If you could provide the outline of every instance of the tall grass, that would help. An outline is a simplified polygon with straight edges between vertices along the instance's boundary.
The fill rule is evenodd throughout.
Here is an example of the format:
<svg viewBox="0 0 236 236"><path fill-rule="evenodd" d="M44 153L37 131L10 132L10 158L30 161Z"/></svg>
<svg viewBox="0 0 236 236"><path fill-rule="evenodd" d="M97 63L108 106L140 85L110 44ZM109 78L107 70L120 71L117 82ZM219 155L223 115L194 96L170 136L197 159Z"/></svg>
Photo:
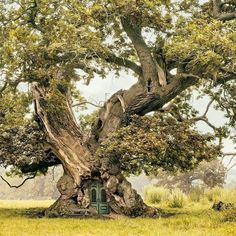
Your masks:
<svg viewBox="0 0 236 236"><path fill-rule="evenodd" d="M151 204L158 204L160 203L168 200L170 196L170 190L167 189L162 187L146 186L144 189L144 197L145 201Z"/></svg>
<svg viewBox="0 0 236 236"><path fill-rule="evenodd" d="M212 204L216 202L221 201L225 203L234 203L236 206L236 189L225 189L217 187L210 189L205 189L198 187L193 188L188 194L183 193L180 189L169 190L162 187L146 186L144 190L144 198L147 203L152 204L157 204L166 205L173 208L183 208L186 204L193 203Z"/></svg>
<svg viewBox="0 0 236 236"><path fill-rule="evenodd" d="M146 186L144 190L144 195L145 201L151 204L156 204L165 203L171 207L174 208L182 208L185 204L187 201L187 196L179 189L169 190L162 187Z"/></svg>
<svg viewBox="0 0 236 236"><path fill-rule="evenodd" d="M216 202L220 201L229 203L233 203L236 204L236 189L225 189L217 187L214 188L209 190L206 190L205 193L206 198L207 196L208 201L212 202Z"/></svg>
<svg viewBox="0 0 236 236"><path fill-rule="evenodd" d="M192 202L199 202L203 200L203 199L205 200L204 192L205 192L204 188L200 187L195 187L191 189L189 193L189 197Z"/></svg>
<svg viewBox="0 0 236 236"><path fill-rule="evenodd" d="M175 189L173 190L172 190L169 200L168 205L173 208L183 208L186 204L188 201L188 199L186 195L179 189Z"/></svg>

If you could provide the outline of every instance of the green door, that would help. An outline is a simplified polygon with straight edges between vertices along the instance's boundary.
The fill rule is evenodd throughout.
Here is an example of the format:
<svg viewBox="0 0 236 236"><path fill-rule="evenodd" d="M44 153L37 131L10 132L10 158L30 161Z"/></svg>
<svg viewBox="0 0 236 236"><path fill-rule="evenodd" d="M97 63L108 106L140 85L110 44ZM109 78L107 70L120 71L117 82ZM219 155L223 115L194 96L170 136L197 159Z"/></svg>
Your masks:
<svg viewBox="0 0 236 236"><path fill-rule="evenodd" d="M103 187L102 183L96 181L94 182L93 182L91 186L90 193L91 206L95 208L98 212L100 214L109 214L109 206L107 202L106 193L104 188Z"/></svg>

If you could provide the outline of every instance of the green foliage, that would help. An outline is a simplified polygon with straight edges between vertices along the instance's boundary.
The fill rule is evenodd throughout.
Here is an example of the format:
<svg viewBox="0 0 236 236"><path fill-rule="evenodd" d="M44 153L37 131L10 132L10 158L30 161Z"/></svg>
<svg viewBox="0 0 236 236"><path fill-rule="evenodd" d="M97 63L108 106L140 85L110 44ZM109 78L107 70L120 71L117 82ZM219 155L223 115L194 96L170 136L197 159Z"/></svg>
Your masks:
<svg viewBox="0 0 236 236"><path fill-rule="evenodd" d="M29 94L21 92L16 92L9 90L8 90L4 92L0 98L0 110L1 114L0 119L0 131L2 132L6 129L13 128L17 126L21 126L27 124L28 121L29 123L30 114L30 110L29 106L30 106L32 100L32 96ZM27 116L28 113L29 119Z"/></svg>
<svg viewBox="0 0 236 236"><path fill-rule="evenodd" d="M203 78L209 79L210 78L214 80L218 77L221 76L224 71L235 71L236 40L235 21L223 22L215 20L209 20L208 18L196 19L192 21L187 21L180 18L176 26L176 36L170 39L165 46L166 55L168 60L175 60L183 64L186 71L190 73L199 74ZM232 58L232 60L228 60L228 58Z"/></svg>
<svg viewBox="0 0 236 236"><path fill-rule="evenodd" d="M50 90L45 100L52 119L57 116L58 112L62 112L66 105L63 97L65 89L72 89L72 95L78 100L82 99L71 85L82 78L88 83L97 74L104 78L110 70L115 70L118 74L124 67L108 60L113 56L117 57L122 60L127 59L139 64L138 56L133 45L121 25L121 18L132 15L135 19L135 26L141 29L148 48L153 55L160 51L168 70L177 69L177 72L189 73L202 78L195 87L200 89L202 85L207 85L203 92L211 97L215 96L218 107L226 112L232 126L235 120L235 82L230 86L225 85L215 89L214 81L219 77L223 77L230 74L235 76L235 57L236 53L235 32L235 20L224 22L210 19L199 2L186 0L175 1L165 0L130 0L113 0L83 1L71 0L54 1L44 0L39 1L22 0L18 1L5 1L0 4L0 17L1 21L0 38L0 80L1 84L0 95L2 94L2 84L7 83L7 89L1 98L0 111L6 112L5 118L0 117L0 130L5 129L12 133L9 128L16 127L20 131L27 121L26 116L29 112L30 96L19 92L13 93L10 88L16 88L20 82L31 83L35 82L49 84ZM98 155L113 156L122 163L122 170L137 174L143 170L147 173L156 173L158 168L173 171L192 169L202 160L210 160L218 155L218 149L211 143L213 137L201 134L187 122L178 122L173 118L156 116L152 117L133 118L133 123L114 134L104 143ZM186 116L194 116L198 113L185 101L180 108L185 111ZM94 115L81 118L82 129L87 130L90 122L94 119ZM224 127L218 136L224 133L224 137L228 135L228 130ZM190 93L184 93L183 97L188 98Z"/></svg>
<svg viewBox="0 0 236 236"><path fill-rule="evenodd" d="M3 165L4 167L11 166L19 168L23 167L29 164L38 163L45 158L45 153L42 146L46 143L45 133L42 132L36 124L27 124L29 125L15 127L6 129L0 133L0 165ZM18 173L18 171L16 170L13 172Z"/></svg>
<svg viewBox="0 0 236 236"><path fill-rule="evenodd" d="M135 174L139 173L143 170L148 174L156 174L159 168L174 172L178 170L184 171L193 169L197 164L203 160L207 161L216 158L219 153L218 148L212 143L213 139L213 136L200 133L195 129L187 121L179 122L174 118L168 115L164 115L156 113L154 116L139 117L135 116L132 118L132 122L129 126L122 128L110 136L106 141L102 143L101 147L97 154L99 156L116 157L120 162L124 171L128 171Z"/></svg>
<svg viewBox="0 0 236 236"><path fill-rule="evenodd" d="M98 111L96 110L90 114L85 115L81 115L79 118L80 124L81 129L85 132L89 132L91 128L91 126L95 121L97 117Z"/></svg>
<svg viewBox="0 0 236 236"><path fill-rule="evenodd" d="M216 99L218 103L217 104L215 107L220 110L224 112L227 119L228 120L227 125L232 127L233 129L235 128L236 120L236 85L235 83L233 84L224 84L217 92L217 94ZM227 134L229 134L228 127L225 127L225 131L223 131Z"/></svg>

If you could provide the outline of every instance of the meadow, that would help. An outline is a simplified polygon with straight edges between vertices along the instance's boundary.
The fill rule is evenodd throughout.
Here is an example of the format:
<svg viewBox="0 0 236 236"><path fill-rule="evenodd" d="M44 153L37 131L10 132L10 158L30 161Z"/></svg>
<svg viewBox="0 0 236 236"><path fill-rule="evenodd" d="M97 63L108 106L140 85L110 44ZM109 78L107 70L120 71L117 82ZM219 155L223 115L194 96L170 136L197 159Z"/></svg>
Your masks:
<svg viewBox="0 0 236 236"><path fill-rule="evenodd" d="M76 236L91 236L95 235L108 236L136 236L140 235L155 236L185 236L198 235L217 236L236 235L236 209L232 209L219 212L211 209L212 203L219 197L223 200L234 200L235 189L227 191L218 189L214 189L207 193L196 192L189 195L184 195L181 191L176 190L171 193L162 188L158 189L148 187L145 191L145 196L146 200L163 209L169 216L155 219L143 218L134 218L120 217L116 219L81 219L63 218L59 219L55 218L40 218L32 215L32 213L40 211L49 206L53 201L12 201L0 200L0 236ZM150 200L150 190L159 194L153 199L154 194L153 192Z"/></svg>

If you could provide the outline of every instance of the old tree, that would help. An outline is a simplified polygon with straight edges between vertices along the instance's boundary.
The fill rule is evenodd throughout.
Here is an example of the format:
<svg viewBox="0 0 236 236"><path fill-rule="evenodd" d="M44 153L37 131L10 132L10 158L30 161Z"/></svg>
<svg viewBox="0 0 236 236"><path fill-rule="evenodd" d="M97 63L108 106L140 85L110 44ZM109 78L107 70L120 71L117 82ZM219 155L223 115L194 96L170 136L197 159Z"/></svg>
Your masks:
<svg viewBox="0 0 236 236"><path fill-rule="evenodd" d="M65 172L57 184L61 196L44 214L51 216L56 216L98 213L91 206L91 198L90 185L98 180L103 186L111 212L133 216L145 215L150 216L158 215L158 210L147 206L125 178L125 174L137 174L144 171L148 174L156 173L158 169L173 171L182 171L193 169L201 160L210 160L221 155L222 139L233 135L229 132L235 123L235 100L236 96L235 71L236 40L235 29L235 1L213 0L209 1L167 0L69 0L56 1L42 0L4 0L0 6L0 65L1 75L0 98L0 164L5 167L10 166L12 173L29 176L47 172L47 167L62 164ZM133 74L138 81L127 90L121 90L112 95L93 116L93 122L88 133L88 124L84 129L84 123L76 120L73 107L77 103L86 104L77 89L76 83L83 79L88 85L95 76L107 77L113 71L118 77ZM201 96L207 96L210 101L204 114L199 116L189 102L194 90ZM227 122L218 128L208 121L206 116L211 104L217 109L225 112ZM195 124L198 120L207 123L214 131L210 134L198 133ZM77 116L81 109L77 107ZM147 114L154 110L154 114Z"/></svg>

